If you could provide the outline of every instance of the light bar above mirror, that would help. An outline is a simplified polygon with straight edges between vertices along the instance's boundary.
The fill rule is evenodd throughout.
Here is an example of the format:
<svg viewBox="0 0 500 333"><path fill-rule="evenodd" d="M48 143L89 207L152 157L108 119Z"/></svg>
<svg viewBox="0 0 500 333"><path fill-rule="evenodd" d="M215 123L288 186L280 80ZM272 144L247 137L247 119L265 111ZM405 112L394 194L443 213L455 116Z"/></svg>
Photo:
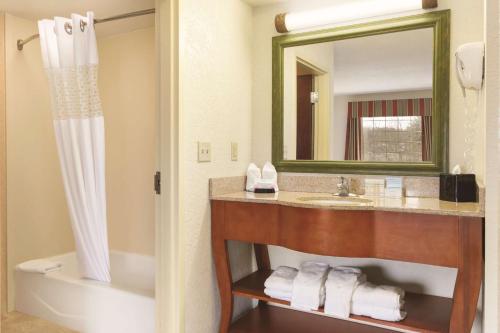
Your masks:
<svg viewBox="0 0 500 333"><path fill-rule="evenodd" d="M275 20L276 30L281 33L285 33L293 31L339 23L347 22L365 18L382 16L385 15L405 12L422 9L432 9L438 7L438 0L362 0L331 7L307 11L291 13L283 13L276 15Z"/></svg>

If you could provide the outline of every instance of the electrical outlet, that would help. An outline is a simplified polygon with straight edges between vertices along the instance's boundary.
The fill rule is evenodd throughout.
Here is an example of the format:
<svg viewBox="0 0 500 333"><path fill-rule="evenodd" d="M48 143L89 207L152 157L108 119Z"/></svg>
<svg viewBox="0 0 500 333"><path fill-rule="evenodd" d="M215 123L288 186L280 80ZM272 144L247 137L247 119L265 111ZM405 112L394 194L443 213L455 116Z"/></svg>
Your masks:
<svg viewBox="0 0 500 333"><path fill-rule="evenodd" d="M211 145L210 143L202 142L198 142L198 162L210 162L211 160Z"/></svg>
<svg viewBox="0 0 500 333"><path fill-rule="evenodd" d="M238 143L232 142L231 145L231 161L238 161Z"/></svg>

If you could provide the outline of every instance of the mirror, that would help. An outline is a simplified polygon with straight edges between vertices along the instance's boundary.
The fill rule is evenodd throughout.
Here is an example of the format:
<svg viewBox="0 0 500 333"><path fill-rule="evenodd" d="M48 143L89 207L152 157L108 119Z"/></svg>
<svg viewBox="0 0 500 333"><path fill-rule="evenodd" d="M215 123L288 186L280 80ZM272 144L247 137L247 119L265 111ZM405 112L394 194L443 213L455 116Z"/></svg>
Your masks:
<svg viewBox="0 0 500 333"><path fill-rule="evenodd" d="M302 34L276 37L274 43L273 160L281 171L334 171L338 169L349 169L350 173L377 172L381 173L434 174L447 168L447 134L449 58L449 11L443 11L396 19Z"/></svg>

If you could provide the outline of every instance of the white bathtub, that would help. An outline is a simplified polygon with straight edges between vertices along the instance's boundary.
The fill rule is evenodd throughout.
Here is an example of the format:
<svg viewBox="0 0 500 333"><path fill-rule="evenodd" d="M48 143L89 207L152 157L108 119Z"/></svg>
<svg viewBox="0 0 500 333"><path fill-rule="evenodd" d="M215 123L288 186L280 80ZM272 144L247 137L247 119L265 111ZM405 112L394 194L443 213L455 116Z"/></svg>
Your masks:
<svg viewBox="0 0 500 333"><path fill-rule="evenodd" d="M16 311L36 316L82 333L154 333L155 327L155 302L154 298L155 266L154 257L113 251L110 253L112 284L105 284L79 278L75 253L71 253L54 257L48 259L64 263L61 271L49 273L45 275L15 271L16 296Z"/></svg>

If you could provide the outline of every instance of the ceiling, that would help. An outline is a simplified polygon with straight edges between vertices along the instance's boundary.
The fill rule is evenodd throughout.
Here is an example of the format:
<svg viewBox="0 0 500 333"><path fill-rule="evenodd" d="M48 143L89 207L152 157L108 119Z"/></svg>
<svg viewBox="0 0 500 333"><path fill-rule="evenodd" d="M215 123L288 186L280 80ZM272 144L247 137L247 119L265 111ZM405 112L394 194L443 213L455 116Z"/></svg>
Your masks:
<svg viewBox="0 0 500 333"><path fill-rule="evenodd" d="M431 89L433 74L433 29L416 30L352 39L334 42L334 86L335 94L346 95Z"/></svg>
<svg viewBox="0 0 500 333"><path fill-rule="evenodd" d="M63 16L67 17L72 13L78 13L83 14L87 11L94 11L96 18L102 18L139 10L155 8L155 0L0 0L0 11L4 11L17 16L33 20L38 20L44 18L50 18L56 16ZM147 27L154 25L154 15L146 15L146 16L111 22L100 24L96 26L96 31L99 36L107 35L134 30Z"/></svg>

